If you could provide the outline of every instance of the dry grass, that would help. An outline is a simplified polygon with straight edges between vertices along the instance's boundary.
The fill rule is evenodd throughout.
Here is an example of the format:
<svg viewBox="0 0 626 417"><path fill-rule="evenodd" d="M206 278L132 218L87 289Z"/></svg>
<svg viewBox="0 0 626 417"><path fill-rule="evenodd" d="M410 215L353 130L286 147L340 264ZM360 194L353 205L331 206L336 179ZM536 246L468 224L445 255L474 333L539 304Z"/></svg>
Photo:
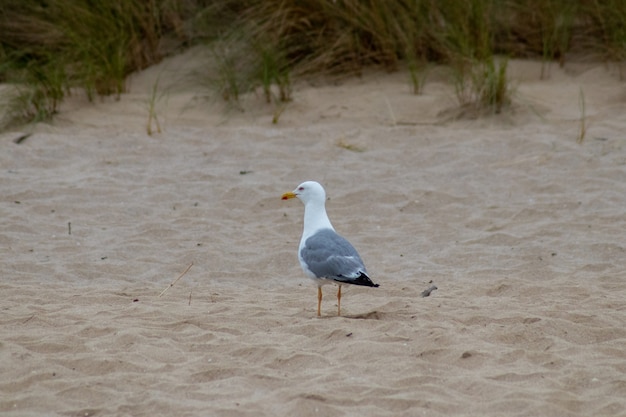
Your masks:
<svg viewBox="0 0 626 417"><path fill-rule="evenodd" d="M379 66L393 72L401 67L408 68L413 91L418 94L424 83L423 69L430 63L448 64L456 73L459 102L501 111L509 100L505 65L497 65L494 56L515 57L539 57L546 63L546 77L551 61L564 65L570 51L597 56L620 63L626 58L626 2L619 0L475 0L461 2L454 0L336 0L190 0L183 2L171 0L61 0L46 2L39 0L5 1L0 4L0 79L17 86L7 114L22 121L36 121L51 117L70 90L82 89L90 98L100 95L118 95L126 91L125 78L129 73L157 62L170 51L162 50L163 39L177 39L181 45L202 42L212 48L219 72L212 85L225 98L236 102L241 94L259 90L273 107L276 121L291 98L291 79L306 74L332 73L346 75L359 74L365 66Z"/></svg>
<svg viewBox="0 0 626 417"><path fill-rule="evenodd" d="M584 140L588 129L588 126L586 112L586 105L585 100L584 93L582 88L580 88L579 95L579 100L578 100L580 112L579 131L577 138L577 143L581 144Z"/></svg>
<svg viewBox="0 0 626 417"><path fill-rule="evenodd" d="M32 0L0 5L0 41L2 45L2 62L0 66L2 78L19 86L19 90L10 106L15 116L22 121L47 119L56 113L59 103L73 89L82 89L91 100L96 96L113 95L118 96L126 91L125 79L129 73L157 62L162 58L159 48L159 43L164 33L165 19L162 14L165 9L165 1L149 1L101 0L97 1L79 0L61 0L48 3Z"/></svg>

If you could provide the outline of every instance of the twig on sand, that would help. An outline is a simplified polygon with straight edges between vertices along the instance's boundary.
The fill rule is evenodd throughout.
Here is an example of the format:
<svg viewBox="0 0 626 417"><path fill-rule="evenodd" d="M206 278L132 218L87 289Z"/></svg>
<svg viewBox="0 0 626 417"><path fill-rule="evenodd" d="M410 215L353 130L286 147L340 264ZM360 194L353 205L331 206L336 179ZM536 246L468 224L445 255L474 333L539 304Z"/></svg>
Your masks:
<svg viewBox="0 0 626 417"><path fill-rule="evenodd" d="M16 144L20 144L32 135L32 133L25 133L27 134L23 134L15 138L13 141Z"/></svg>
<svg viewBox="0 0 626 417"><path fill-rule="evenodd" d="M176 279L169 284L169 286L164 289L159 295L160 298L165 292L176 284L190 269L193 265L193 261Z"/></svg>
<svg viewBox="0 0 626 417"><path fill-rule="evenodd" d="M579 106L581 114L580 119L579 133L577 139L577 144L582 144L585 138L588 128L586 121L585 100L584 93L582 87L580 87L579 96Z"/></svg>
<svg viewBox="0 0 626 417"><path fill-rule="evenodd" d="M437 286L433 285L432 286L422 292L421 295L422 297L426 297L430 296L431 292L438 289Z"/></svg>

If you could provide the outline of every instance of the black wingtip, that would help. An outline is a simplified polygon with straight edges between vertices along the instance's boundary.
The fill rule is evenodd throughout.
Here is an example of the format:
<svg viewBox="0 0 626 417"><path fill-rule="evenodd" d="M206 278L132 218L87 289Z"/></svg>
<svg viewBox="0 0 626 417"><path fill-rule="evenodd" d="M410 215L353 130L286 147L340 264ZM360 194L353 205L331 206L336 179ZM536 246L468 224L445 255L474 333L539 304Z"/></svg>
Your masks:
<svg viewBox="0 0 626 417"><path fill-rule="evenodd" d="M362 273L360 273L359 277L358 277L353 281L350 283L357 285L367 286L372 287L379 287L379 284L377 284L373 283L371 279L366 274Z"/></svg>

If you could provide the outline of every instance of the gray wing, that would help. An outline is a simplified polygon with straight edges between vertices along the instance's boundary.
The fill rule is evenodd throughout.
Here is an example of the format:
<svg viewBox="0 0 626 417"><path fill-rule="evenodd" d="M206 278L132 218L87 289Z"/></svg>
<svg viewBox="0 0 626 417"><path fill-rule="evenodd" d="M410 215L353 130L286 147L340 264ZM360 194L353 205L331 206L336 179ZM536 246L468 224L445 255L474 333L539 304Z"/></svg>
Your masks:
<svg viewBox="0 0 626 417"><path fill-rule="evenodd" d="M306 240L305 244L300 253L303 260L311 271L319 278L327 278L342 282L350 283L352 281L359 278L362 274L366 274L366 269L356 249L344 238L339 235L331 229L325 229L318 232Z"/></svg>

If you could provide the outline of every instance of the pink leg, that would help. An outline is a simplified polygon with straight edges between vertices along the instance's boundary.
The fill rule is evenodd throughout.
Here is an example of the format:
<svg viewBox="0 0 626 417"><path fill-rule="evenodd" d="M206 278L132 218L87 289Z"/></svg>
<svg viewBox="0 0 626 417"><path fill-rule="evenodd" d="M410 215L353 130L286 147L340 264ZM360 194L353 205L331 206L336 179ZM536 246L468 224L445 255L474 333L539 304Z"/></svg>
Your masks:
<svg viewBox="0 0 626 417"><path fill-rule="evenodd" d="M342 315L341 314L341 305L340 307L341 301L341 285L339 285L338 288L337 298L338 300L338 316Z"/></svg>
<svg viewBox="0 0 626 417"><path fill-rule="evenodd" d="M322 295L322 291L321 287L322 286L318 287L318 304L317 315L318 317L321 316L321 307Z"/></svg>

